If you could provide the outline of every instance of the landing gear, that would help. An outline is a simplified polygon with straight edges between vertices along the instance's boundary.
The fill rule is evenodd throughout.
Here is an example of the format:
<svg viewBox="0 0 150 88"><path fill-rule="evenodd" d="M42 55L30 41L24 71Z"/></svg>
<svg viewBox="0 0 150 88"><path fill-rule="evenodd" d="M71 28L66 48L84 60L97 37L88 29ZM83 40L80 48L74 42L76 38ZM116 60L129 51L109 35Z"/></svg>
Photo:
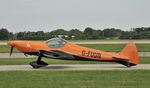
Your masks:
<svg viewBox="0 0 150 88"><path fill-rule="evenodd" d="M127 62L126 67L130 68L128 67L131 67L130 63L128 63Z"/></svg>
<svg viewBox="0 0 150 88"><path fill-rule="evenodd" d="M38 62L37 61L34 61L30 62L30 65L34 68L38 68L47 66L48 64L42 61Z"/></svg>
<svg viewBox="0 0 150 88"><path fill-rule="evenodd" d="M41 55L40 55L37 60L38 61L34 61L30 62L30 65L34 68L38 68L47 66L48 64L43 61L41 61L42 57Z"/></svg>

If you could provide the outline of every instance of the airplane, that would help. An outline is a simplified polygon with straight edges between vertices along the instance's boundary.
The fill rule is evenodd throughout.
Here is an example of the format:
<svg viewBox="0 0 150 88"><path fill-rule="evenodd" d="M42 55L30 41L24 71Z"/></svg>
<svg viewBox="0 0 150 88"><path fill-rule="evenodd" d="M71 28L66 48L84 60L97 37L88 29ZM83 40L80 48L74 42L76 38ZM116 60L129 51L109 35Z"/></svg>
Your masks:
<svg viewBox="0 0 150 88"><path fill-rule="evenodd" d="M43 56L44 57L54 59L70 60L83 61L99 61L110 62L114 62L119 63L128 67L134 66L138 64L139 62L138 52L136 47L134 43L133 42L129 42L121 52L116 54L93 49L80 46L67 41L65 39L61 38L51 38L45 42L31 41L10 41L9 40L8 45L11 46L10 57L12 54L14 46L17 50L18 50L22 52L26 55L33 55L38 56L37 60L35 61L30 62L30 65L34 68L38 68L43 67L48 65L47 63L41 60Z"/></svg>

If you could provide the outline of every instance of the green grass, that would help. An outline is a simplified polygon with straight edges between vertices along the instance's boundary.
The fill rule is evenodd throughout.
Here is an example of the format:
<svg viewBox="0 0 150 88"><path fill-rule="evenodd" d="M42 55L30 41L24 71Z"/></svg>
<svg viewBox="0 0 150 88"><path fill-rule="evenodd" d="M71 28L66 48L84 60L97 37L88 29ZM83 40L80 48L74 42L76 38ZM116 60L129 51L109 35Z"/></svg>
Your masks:
<svg viewBox="0 0 150 88"><path fill-rule="evenodd" d="M80 46L82 46L94 49L105 51L121 51L125 46L125 44L80 44Z"/></svg>
<svg viewBox="0 0 150 88"><path fill-rule="evenodd" d="M41 88L150 88L149 84L150 80L150 70L117 70L113 71L113 70L106 71L106 70L90 71L86 70L88 71L1 71L0 74L0 88Z"/></svg>
<svg viewBox="0 0 150 88"><path fill-rule="evenodd" d="M126 44L80 44L78 45L82 46L95 49L105 51L119 52L124 48ZM137 47L139 52L150 52L150 44L136 44ZM6 53L10 52L10 49L11 47L7 45L0 45L0 53ZM18 53L19 51L14 48L13 52L17 53L16 52Z"/></svg>
<svg viewBox="0 0 150 88"><path fill-rule="evenodd" d="M8 40L0 40L0 44L2 41L2 43L10 41Z"/></svg>
<svg viewBox="0 0 150 88"><path fill-rule="evenodd" d="M116 64L112 62L105 62L91 61L78 61L64 60L59 60L53 59L43 58L42 60L49 64ZM32 61L35 61L37 59L35 58L4 58L2 59L1 57L0 61L0 65L19 65L28 64ZM139 63L142 64L150 64L150 57L140 57L139 59Z"/></svg>
<svg viewBox="0 0 150 88"><path fill-rule="evenodd" d="M119 52L127 45L125 44L80 44L80 46L82 46L95 49L105 51L118 52ZM139 52L150 52L150 44L136 44L136 46Z"/></svg>
<svg viewBox="0 0 150 88"><path fill-rule="evenodd" d="M129 39L124 40L114 39L104 39L100 40L69 40L67 41L74 42L122 42L123 40L123 42L127 41L127 42L131 41L135 42L136 41L150 41L150 39L146 39L136 40L127 40Z"/></svg>
<svg viewBox="0 0 150 88"><path fill-rule="evenodd" d="M11 48L11 46L5 45L0 45L0 53L6 53L10 52ZM18 53L19 51L15 48L14 47L13 52Z"/></svg>
<svg viewBox="0 0 150 88"><path fill-rule="evenodd" d="M139 63L142 64L150 64L150 57L139 57Z"/></svg>

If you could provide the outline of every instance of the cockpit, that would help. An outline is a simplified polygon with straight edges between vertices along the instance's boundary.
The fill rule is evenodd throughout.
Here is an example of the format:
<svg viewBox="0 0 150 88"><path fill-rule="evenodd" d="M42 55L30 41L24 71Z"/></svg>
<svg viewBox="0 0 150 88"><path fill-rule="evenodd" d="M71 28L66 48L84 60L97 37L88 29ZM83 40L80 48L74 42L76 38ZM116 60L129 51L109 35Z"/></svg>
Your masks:
<svg viewBox="0 0 150 88"><path fill-rule="evenodd" d="M53 38L48 40L47 39L46 44L51 48L60 48L64 46L67 42L65 39L59 38Z"/></svg>

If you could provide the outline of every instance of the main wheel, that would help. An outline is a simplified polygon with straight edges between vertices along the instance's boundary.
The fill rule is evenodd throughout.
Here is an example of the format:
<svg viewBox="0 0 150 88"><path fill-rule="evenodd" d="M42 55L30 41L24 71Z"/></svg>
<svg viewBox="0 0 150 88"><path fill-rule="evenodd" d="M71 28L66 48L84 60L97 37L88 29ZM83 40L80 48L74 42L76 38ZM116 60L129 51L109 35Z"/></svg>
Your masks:
<svg viewBox="0 0 150 88"><path fill-rule="evenodd" d="M30 62L30 65L34 68L38 68L47 66L48 64L42 61L34 61Z"/></svg>

